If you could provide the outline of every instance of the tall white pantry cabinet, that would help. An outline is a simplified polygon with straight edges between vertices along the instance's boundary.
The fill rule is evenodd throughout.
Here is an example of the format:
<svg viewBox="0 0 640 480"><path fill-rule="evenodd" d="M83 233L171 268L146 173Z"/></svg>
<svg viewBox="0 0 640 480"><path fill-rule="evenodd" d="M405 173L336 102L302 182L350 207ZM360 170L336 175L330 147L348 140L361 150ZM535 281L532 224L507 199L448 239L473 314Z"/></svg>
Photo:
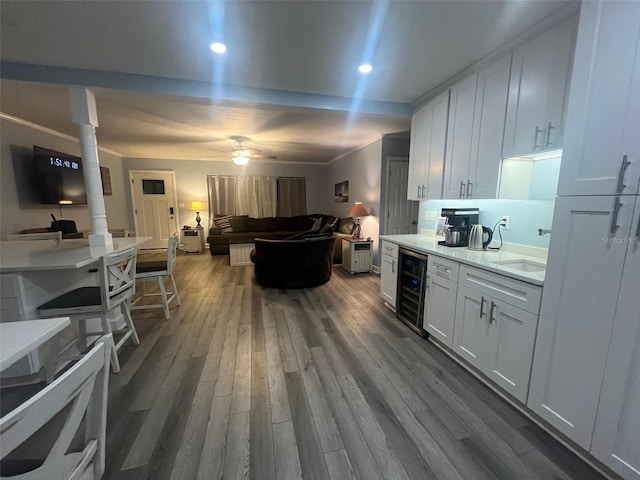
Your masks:
<svg viewBox="0 0 640 480"><path fill-rule="evenodd" d="M548 268L545 281L527 407L625 479L640 479L640 199L639 195L640 172L640 2L601 1L582 3L567 117L563 156L549 250Z"/></svg>

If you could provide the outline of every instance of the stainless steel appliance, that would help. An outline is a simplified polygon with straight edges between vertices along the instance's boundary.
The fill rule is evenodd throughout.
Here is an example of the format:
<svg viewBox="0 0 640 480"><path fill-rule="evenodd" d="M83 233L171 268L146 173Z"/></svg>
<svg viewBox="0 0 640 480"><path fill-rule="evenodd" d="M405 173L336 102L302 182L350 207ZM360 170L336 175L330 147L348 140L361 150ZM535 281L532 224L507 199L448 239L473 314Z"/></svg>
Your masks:
<svg viewBox="0 0 640 480"><path fill-rule="evenodd" d="M490 243L492 239L493 235L493 230L480 224L472 225L469 236L468 248L471 250L484 250ZM485 234L487 235L486 240L485 239Z"/></svg>
<svg viewBox="0 0 640 480"><path fill-rule="evenodd" d="M445 231L445 246L459 246L462 244L461 237L465 233L462 228L458 227L449 226Z"/></svg>
<svg viewBox="0 0 640 480"><path fill-rule="evenodd" d="M463 247L468 246L468 239L471 225L478 224L479 208L443 208L441 211L441 216L447 218L447 224L453 228L450 237L455 236L454 232L459 232L457 241L453 241L453 237L447 240L447 232L445 229L445 241L439 244L454 247Z"/></svg>
<svg viewBox="0 0 640 480"><path fill-rule="evenodd" d="M422 329L424 313L427 262L427 256L401 248L399 250L399 263L396 311L397 317L422 336L426 336L426 332Z"/></svg>

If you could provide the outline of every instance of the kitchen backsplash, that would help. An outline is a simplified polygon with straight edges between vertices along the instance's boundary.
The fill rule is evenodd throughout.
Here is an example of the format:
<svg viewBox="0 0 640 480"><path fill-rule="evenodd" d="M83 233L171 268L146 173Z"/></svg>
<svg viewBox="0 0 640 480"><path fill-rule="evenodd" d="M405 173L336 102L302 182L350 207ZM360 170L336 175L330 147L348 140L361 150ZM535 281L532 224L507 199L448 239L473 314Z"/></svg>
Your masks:
<svg viewBox="0 0 640 480"><path fill-rule="evenodd" d="M550 235L538 236L538 228L551 229L554 204L554 200L513 200L493 199L491 200L429 200L420 202L419 224L419 233L423 229L431 233L435 230L436 220L427 220L428 212L436 211L436 217L440 216L442 208L476 207L480 209L479 219L480 223L493 229L494 226L503 215L508 215L512 218L510 230L502 230L503 241L507 242L538 247L548 248Z"/></svg>

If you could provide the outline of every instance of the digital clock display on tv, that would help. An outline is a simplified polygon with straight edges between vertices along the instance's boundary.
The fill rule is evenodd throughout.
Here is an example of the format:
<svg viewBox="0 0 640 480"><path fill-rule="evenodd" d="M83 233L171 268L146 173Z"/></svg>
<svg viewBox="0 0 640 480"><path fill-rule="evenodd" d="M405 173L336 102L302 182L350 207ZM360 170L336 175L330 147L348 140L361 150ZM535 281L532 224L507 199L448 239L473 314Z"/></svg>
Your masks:
<svg viewBox="0 0 640 480"><path fill-rule="evenodd" d="M51 167L52 166L72 169L75 170L80 170L80 165L77 161L73 161L68 159L64 159L56 157L49 157Z"/></svg>

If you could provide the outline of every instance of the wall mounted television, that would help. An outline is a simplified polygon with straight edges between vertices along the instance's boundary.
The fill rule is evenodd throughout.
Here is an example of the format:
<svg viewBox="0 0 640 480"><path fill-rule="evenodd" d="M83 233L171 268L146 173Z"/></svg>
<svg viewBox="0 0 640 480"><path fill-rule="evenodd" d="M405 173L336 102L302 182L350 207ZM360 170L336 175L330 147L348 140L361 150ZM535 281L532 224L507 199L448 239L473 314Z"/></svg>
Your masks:
<svg viewBox="0 0 640 480"><path fill-rule="evenodd" d="M34 160L38 179L39 191L42 204L70 205L87 204L87 198L84 180L82 161L79 157L34 145Z"/></svg>

